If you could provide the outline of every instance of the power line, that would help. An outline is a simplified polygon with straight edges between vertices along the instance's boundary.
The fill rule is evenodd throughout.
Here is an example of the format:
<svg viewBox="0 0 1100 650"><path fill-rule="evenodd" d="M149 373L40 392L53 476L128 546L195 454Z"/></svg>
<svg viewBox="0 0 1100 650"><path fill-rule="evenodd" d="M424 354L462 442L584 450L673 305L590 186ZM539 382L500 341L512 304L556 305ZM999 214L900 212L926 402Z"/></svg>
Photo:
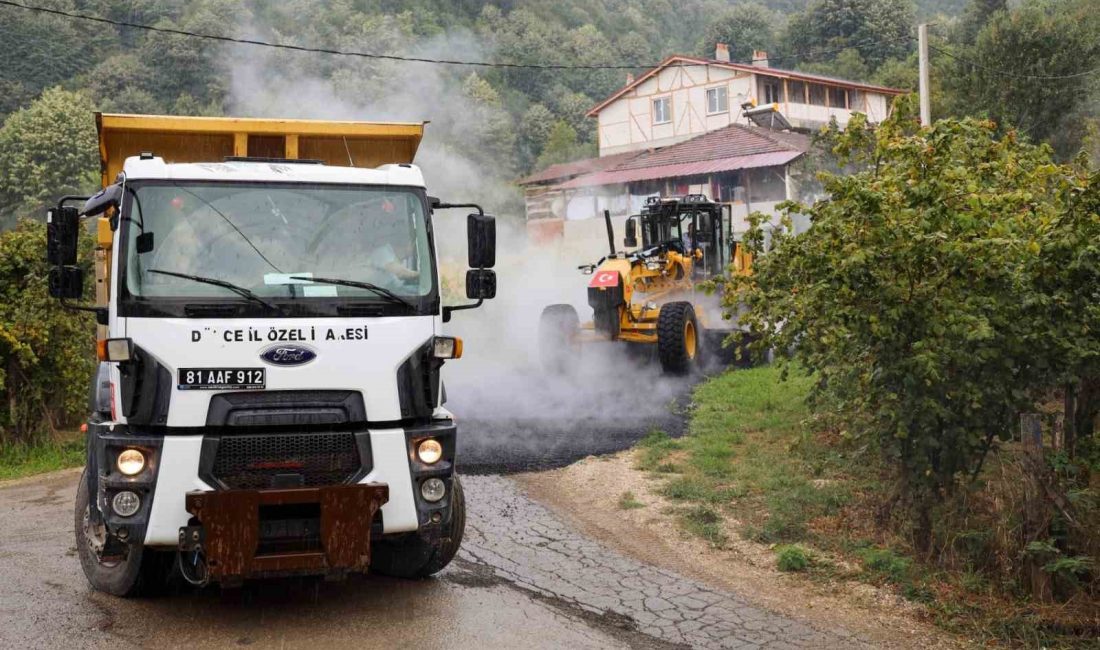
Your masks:
<svg viewBox="0 0 1100 650"><path fill-rule="evenodd" d="M24 10L121 27L192 38L294 51L381 60L492 68L563 70L631 70L658 67L659 64L636 63L614 64L553 64L494 62L428 58L304 46L251 39L230 37L118 20L21 3L8 0L0 0L0 5ZM890 44L913 38L907 37L880 41L870 40L848 44L843 47L774 57L773 60L795 59L801 61L811 60L820 56L837 53L850 48L878 44Z"/></svg>
<svg viewBox="0 0 1100 650"><path fill-rule="evenodd" d="M890 45L902 42L915 40L912 35L904 35L897 38L881 40L871 39L849 43L841 47L800 53L796 52L785 56L769 57L769 60L780 60L795 59L798 61L804 61L815 58L822 55L839 53L849 49L858 49L865 46L876 45Z"/></svg>
<svg viewBox="0 0 1100 650"><path fill-rule="evenodd" d="M36 12L50 14L78 20L82 20L115 26L201 39L287 50L371 59L463 66L498 68L547 69L565 70L572 69L633 69L657 67L653 65L641 64L552 64L493 62L441 59L311 47L257 40L216 35L117 20L66 11L58 9L28 5L8 0L0 0L0 5Z"/></svg>
<svg viewBox="0 0 1100 650"><path fill-rule="evenodd" d="M1011 78L1038 80L1066 80L1079 78L1095 74L1100 73L1100 68L1096 68L1075 73L1062 75L1040 75L1012 72L979 64L929 43L928 47L938 53L945 55L962 63L995 75Z"/></svg>

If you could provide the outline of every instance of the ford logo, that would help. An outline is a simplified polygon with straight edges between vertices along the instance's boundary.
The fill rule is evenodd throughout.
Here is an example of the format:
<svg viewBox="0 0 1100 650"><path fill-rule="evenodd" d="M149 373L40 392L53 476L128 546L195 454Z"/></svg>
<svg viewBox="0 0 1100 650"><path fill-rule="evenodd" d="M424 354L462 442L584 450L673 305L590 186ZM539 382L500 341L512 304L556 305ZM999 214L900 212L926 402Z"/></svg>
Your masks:
<svg viewBox="0 0 1100 650"><path fill-rule="evenodd" d="M300 365L308 363L316 358L317 354L311 349L305 346L281 344L267 347L261 352L260 357L266 362L273 365L286 366Z"/></svg>

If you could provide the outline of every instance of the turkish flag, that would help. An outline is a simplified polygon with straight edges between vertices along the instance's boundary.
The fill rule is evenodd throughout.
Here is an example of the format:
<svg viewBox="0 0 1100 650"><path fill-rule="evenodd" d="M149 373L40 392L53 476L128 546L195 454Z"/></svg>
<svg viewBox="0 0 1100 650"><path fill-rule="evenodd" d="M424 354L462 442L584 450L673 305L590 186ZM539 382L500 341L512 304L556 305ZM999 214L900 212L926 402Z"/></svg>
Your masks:
<svg viewBox="0 0 1100 650"><path fill-rule="evenodd" d="M589 287L611 287L618 286L619 282L619 273L616 271L601 271L597 270L589 284Z"/></svg>

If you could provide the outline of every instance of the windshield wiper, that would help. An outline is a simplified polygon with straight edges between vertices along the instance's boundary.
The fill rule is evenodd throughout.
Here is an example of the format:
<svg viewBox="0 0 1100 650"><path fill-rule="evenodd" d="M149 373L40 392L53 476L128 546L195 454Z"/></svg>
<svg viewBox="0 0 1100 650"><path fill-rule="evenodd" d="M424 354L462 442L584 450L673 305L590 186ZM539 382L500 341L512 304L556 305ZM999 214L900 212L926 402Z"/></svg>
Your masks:
<svg viewBox="0 0 1100 650"><path fill-rule="evenodd" d="M251 301L255 302L281 314L286 315L285 310L278 306L263 299L253 292L248 289L220 279L206 277L156 269L149 269L145 272L181 278L221 287L229 290Z"/></svg>
<svg viewBox="0 0 1100 650"><path fill-rule="evenodd" d="M290 276L289 279L296 280L310 281L321 284L326 284L364 289L370 291L392 303L404 305L415 312L416 306L412 303L386 288L367 282L332 278L301 276Z"/></svg>

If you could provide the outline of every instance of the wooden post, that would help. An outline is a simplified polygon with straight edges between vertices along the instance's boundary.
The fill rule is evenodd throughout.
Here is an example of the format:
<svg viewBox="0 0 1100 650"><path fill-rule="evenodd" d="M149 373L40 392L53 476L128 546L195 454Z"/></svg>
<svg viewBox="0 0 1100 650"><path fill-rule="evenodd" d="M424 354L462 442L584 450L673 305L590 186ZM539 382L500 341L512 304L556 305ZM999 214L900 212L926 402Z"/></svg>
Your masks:
<svg viewBox="0 0 1100 650"><path fill-rule="evenodd" d="M1021 439L1024 447L1035 450L1042 450L1042 424L1040 415L1036 413L1020 413Z"/></svg>
<svg viewBox="0 0 1100 650"><path fill-rule="evenodd" d="M923 23L918 26L919 85L919 97L921 126L929 126L931 122L930 111L930 92L928 42L928 25Z"/></svg>

